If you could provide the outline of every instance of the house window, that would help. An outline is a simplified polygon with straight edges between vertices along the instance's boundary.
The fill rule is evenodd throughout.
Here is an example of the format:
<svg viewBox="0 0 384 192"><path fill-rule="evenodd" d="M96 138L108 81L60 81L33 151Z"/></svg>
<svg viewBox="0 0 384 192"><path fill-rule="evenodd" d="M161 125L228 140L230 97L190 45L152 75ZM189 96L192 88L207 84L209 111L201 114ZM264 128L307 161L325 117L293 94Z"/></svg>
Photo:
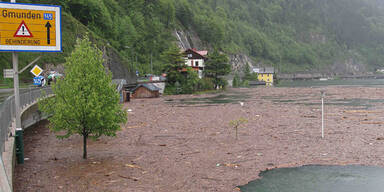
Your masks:
<svg viewBox="0 0 384 192"><path fill-rule="evenodd" d="M197 61L195 61L195 66L198 67L199 66L199 62Z"/></svg>
<svg viewBox="0 0 384 192"><path fill-rule="evenodd" d="M188 54L188 58L192 58L192 54Z"/></svg>

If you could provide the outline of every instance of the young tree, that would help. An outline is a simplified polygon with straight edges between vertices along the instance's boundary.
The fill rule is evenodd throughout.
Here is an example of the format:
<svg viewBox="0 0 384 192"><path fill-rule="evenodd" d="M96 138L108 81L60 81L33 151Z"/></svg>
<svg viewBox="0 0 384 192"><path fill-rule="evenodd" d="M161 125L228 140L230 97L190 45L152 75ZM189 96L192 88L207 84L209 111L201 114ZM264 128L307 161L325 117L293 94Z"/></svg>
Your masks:
<svg viewBox="0 0 384 192"><path fill-rule="evenodd" d="M248 64L247 63L244 67L244 71L243 69L244 73L244 78L242 79L247 80L249 81L254 79L251 78L253 78L251 73L250 68Z"/></svg>
<svg viewBox="0 0 384 192"><path fill-rule="evenodd" d="M199 80L198 73L191 68L192 67L187 67L187 70L185 74L184 75L184 82L182 82L183 86L182 87L182 93L185 94L191 94L196 91L197 91Z"/></svg>
<svg viewBox="0 0 384 192"><path fill-rule="evenodd" d="M227 62L229 61L227 56L218 52L217 50L214 50L213 53L208 56L208 61L205 63L205 67L204 72L207 77L210 77L214 79L215 90L217 88L219 84L223 81L220 77L229 74L231 70L231 65Z"/></svg>
<svg viewBox="0 0 384 192"><path fill-rule="evenodd" d="M119 102L119 95L116 91L115 86L111 81L111 73L106 71L103 64L102 52L92 45L87 37L82 40L78 39L74 50L69 57L66 58L65 69L65 78L57 81L52 87L55 97L41 101L40 105L40 109L47 114L53 114L49 117L50 127L54 132L65 131L67 134L56 136L59 138L67 138L74 134L78 134L83 136L83 158L87 159L87 137L95 139L103 135L110 136L116 136L116 131L120 129L120 124L126 122L126 114Z"/></svg>

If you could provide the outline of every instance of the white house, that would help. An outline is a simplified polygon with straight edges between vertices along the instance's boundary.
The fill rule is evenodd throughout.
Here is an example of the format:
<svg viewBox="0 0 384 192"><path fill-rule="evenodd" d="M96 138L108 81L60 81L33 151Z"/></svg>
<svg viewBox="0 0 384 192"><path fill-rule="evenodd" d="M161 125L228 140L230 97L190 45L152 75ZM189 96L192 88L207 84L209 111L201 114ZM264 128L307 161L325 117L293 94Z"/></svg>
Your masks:
<svg viewBox="0 0 384 192"><path fill-rule="evenodd" d="M197 71L199 75L199 79L203 77L203 71L205 66L205 62L207 59L207 55L208 51L204 50L202 51L198 51L195 49L187 49L184 53L186 56L186 65Z"/></svg>

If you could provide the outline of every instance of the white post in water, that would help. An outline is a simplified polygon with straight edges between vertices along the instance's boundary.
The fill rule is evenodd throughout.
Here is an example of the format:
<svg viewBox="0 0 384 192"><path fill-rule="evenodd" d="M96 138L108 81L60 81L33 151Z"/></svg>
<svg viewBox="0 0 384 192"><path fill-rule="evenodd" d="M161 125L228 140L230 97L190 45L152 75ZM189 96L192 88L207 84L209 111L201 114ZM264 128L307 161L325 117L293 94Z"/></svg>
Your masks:
<svg viewBox="0 0 384 192"><path fill-rule="evenodd" d="M323 90L321 91L321 95L322 99L321 97L322 101L322 123L321 127L322 131L322 138L324 138L324 103L325 91Z"/></svg>

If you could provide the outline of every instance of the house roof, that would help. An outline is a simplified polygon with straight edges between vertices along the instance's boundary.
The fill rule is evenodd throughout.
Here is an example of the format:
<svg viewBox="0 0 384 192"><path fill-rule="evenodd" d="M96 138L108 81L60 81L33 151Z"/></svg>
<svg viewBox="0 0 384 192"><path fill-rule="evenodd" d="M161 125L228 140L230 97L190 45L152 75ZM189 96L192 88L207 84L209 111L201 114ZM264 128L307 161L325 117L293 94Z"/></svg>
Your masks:
<svg viewBox="0 0 384 192"><path fill-rule="evenodd" d="M264 74L269 74L274 73L274 67L264 67L266 68L261 68L259 72L259 73Z"/></svg>
<svg viewBox="0 0 384 192"><path fill-rule="evenodd" d="M199 67L191 67L191 70L195 71L199 71ZM188 70L188 68L185 68L181 69L181 72L187 72Z"/></svg>
<svg viewBox="0 0 384 192"><path fill-rule="evenodd" d="M185 53L189 52L193 52L199 55L204 58L206 58L206 57L208 53L208 51L206 50L197 51L196 49L189 49L185 50Z"/></svg>
<svg viewBox="0 0 384 192"><path fill-rule="evenodd" d="M204 50L200 51L196 51L197 53L203 56L205 56L209 53L208 52L207 50Z"/></svg>
<svg viewBox="0 0 384 192"><path fill-rule="evenodd" d="M112 79L112 83L116 85L117 92L120 92L125 84L127 84L126 80L124 79Z"/></svg>
<svg viewBox="0 0 384 192"><path fill-rule="evenodd" d="M132 88L132 92L135 92L138 88L143 87L144 87L151 91L160 91L160 88L159 88L153 84L151 83L147 83L145 84L141 84L137 85L133 90Z"/></svg>

